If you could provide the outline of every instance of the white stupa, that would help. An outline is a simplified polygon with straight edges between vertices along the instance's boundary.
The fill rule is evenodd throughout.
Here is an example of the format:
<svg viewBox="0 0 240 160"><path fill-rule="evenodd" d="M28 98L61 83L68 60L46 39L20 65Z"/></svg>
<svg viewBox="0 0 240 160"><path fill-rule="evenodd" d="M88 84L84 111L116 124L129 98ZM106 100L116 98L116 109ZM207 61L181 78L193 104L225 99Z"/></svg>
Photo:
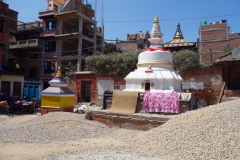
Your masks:
<svg viewBox="0 0 240 160"><path fill-rule="evenodd" d="M149 40L151 44L148 50L141 52L138 57L137 69L134 71L128 74L125 78L126 83L126 87L125 91L137 91L142 92L146 91L159 92L159 91L164 92L181 92L181 85L182 79L180 75L173 69L173 65L172 54L170 51L166 51L165 49L161 47L162 43L162 35L161 30L159 24L158 17L155 17L151 33L151 37Z"/></svg>

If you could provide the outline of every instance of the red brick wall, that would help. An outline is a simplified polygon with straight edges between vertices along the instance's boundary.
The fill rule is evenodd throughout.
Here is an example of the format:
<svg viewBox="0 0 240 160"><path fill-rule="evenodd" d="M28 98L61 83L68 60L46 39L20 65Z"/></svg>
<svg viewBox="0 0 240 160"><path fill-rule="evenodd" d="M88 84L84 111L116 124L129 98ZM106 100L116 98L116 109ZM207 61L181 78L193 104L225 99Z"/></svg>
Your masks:
<svg viewBox="0 0 240 160"><path fill-rule="evenodd" d="M202 41L211 40L222 39L227 38L227 31L228 33L227 23L218 23L220 24L206 25L204 27L204 25L200 27L201 29L201 39ZM217 29L218 30L213 30L213 29Z"/></svg>
<svg viewBox="0 0 240 160"><path fill-rule="evenodd" d="M99 122L107 125L110 127L117 127L129 129L142 130L146 131L157 127L167 122L167 120L160 121L156 120L148 120L145 118L139 119L141 118L133 118L126 116L114 115L107 115L95 113L94 113L90 115L90 120L98 121Z"/></svg>
<svg viewBox="0 0 240 160"><path fill-rule="evenodd" d="M9 29L14 30L12 31L17 31L17 24L18 16L18 12L17 12L13 10L9 9L9 16L10 18L8 20L8 25Z"/></svg>
<svg viewBox="0 0 240 160"><path fill-rule="evenodd" d="M181 72L180 74L185 82L190 82L192 77L193 78L195 79L195 82L203 82L204 87L203 90L189 89L190 92L195 92L198 94L198 98L200 105L205 106L212 104L214 104L219 101L218 100L220 95L222 84L222 79L223 67L221 66L217 67L213 67L191 71Z"/></svg>
<svg viewBox="0 0 240 160"><path fill-rule="evenodd" d="M97 92L98 94L97 85L97 79L95 74L93 73L88 73L84 74L77 74L75 75L76 81L76 85L75 83L76 89L75 102L81 102L81 100L82 96L80 91L81 91L82 80L83 81L91 81L91 94L90 101L93 101L97 99Z"/></svg>
<svg viewBox="0 0 240 160"><path fill-rule="evenodd" d="M3 55L1 47L0 50L0 65L3 64Z"/></svg>
<svg viewBox="0 0 240 160"><path fill-rule="evenodd" d="M136 50L137 48L137 42L133 42L129 43L116 43L117 50L118 49L119 49L124 52L131 52Z"/></svg>
<svg viewBox="0 0 240 160"><path fill-rule="evenodd" d="M224 49L227 42L232 48L236 48L240 46L240 35L238 34L234 34L232 35L228 34L228 32L229 26L226 24L228 23L217 23L219 24L206 25L200 26L201 33L200 35L201 41L212 41L210 42L200 42L199 47L200 45L200 52L212 51L212 58L211 55L205 55L201 57L201 62L203 63L207 63L215 61L218 57L222 55L221 51ZM216 51L220 51L221 52L214 52ZM228 41L225 40L229 39L228 40Z"/></svg>

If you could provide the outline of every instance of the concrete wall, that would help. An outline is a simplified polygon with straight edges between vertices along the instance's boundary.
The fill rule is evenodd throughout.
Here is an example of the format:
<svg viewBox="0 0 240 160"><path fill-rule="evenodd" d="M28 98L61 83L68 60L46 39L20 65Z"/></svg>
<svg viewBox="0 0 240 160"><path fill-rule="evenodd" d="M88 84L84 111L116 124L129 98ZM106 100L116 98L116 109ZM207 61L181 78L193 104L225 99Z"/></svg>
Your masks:
<svg viewBox="0 0 240 160"><path fill-rule="evenodd" d="M13 83L16 82L21 82L21 98L23 98L23 94L24 80L24 76L18 75L13 75L1 74L0 79L0 89L2 86L1 87L2 81L10 81L11 85L10 86L10 96L13 96Z"/></svg>

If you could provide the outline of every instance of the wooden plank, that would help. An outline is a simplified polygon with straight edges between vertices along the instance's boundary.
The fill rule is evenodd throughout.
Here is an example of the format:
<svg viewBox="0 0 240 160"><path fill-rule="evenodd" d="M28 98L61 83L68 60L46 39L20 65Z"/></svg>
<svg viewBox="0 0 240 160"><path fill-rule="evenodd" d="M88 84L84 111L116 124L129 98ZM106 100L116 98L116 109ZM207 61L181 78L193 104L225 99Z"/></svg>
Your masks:
<svg viewBox="0 0 240 160"><path fill-rule="evenodd" d="M218 103L221 103L224 91L225 86L225 82L223 82L222 85L222 87L219 99Z"/></svg>

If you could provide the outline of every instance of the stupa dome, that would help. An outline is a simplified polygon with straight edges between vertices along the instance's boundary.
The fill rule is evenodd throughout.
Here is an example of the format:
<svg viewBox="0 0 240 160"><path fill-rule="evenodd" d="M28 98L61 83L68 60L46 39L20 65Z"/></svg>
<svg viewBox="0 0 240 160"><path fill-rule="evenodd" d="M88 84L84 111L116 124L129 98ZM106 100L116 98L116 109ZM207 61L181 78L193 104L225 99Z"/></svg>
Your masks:
<svg viewBox="0 0 240 160"><path fill-rule="evenodd" d="M174 63L173 65L172 55L171 51L162 48L162 35L158 19L158 17L155 17L151 33L151 37L149 40L151 44L148 50L144 50L140 53L138 57L137 70L130 73L125 77L126 85L126 90L133 91L139 91L141 92L146 91L150 91L154 92L156 91L160 91L173 92L171 91L181 92L181 83L182 79L180 75L173 69Z"/></svg>

